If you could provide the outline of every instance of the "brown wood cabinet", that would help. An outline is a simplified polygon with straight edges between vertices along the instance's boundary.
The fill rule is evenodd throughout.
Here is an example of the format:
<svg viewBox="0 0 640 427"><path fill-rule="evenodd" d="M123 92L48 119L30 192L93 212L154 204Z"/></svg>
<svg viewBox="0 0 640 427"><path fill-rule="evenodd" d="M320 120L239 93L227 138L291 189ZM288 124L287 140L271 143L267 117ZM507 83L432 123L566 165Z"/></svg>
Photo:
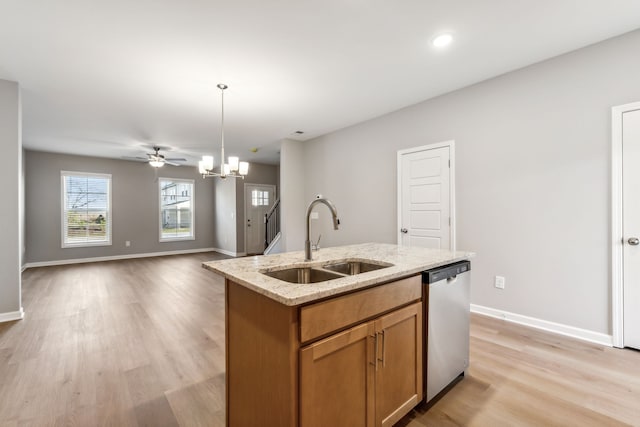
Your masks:
<svg viewBox="0 0 640 427"><path fill-rule="evenodd" d="M227 279L226 286L227 426L303 427L341 425L371 427L393 425L422 399L423 339L421 294L423 289L419 275L299 307L285 306Z"/></svg>
<svg viewBox="0 0 640 427"><path fill-rule="evenodd" d="M363 427L374 427L375 372L374 367L375 359L373 344L376 332L374 322L367 322L301 349L300 390L300 425L306 427L344 426Z"/></svg>
<svg viewBox="0 0 640 427"><path fill-rule="evenodd" d="M423 390L423 355L422 346L423 342L422 303L415 303L382 317L375 321L375 329L378 336L378 352L375 391L376 426L391 426L398 421L422 400Z"/></svg>
<svg viewBox="0 0 640 427"><path fill-rule="evenodd" d="M422 397L422 303L415 303L374 320L362 324L324 339L301 349L300 368L300 427L320 427L332 425L342 425L368 427L379 426L391 426L418 404Z"/></svg>

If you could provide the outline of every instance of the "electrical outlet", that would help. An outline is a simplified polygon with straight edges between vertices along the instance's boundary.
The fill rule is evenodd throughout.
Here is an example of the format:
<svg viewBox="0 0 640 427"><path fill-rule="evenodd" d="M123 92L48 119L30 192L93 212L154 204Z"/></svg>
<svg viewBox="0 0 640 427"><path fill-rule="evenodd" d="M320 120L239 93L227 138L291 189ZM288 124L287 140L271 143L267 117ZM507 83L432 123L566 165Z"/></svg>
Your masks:
<svg viewBox="0 0 640 427"><path fill-rule="evenodd" d="M125 245L126 247L130 247L131 246L131 242L127 240L126 242L125 240Z"/></svg>
<svg viewBox="0 0 640 427"><path fill-rule="evenodd" d="M505 287L505 277L501 276L495 276L494 285L496 288L500 289L504 289Z"/></svg>

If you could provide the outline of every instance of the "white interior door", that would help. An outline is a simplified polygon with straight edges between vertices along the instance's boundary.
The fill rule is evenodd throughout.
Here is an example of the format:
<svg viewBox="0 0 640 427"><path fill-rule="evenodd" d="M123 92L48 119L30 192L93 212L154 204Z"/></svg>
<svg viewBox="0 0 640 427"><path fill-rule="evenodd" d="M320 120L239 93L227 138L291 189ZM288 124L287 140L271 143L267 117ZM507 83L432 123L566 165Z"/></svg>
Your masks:
<svg viewBox="0 0 640 427"><path fill-rule="evenodd" d="M264 216L274 203L275 187L271 185L249 184L245 184L245 252L248 254L260 254L264 252L265 246L265 233Z"/></svg>
<svg viewBox="0 0 640 427"><path fill-rule="evenodd" d="M623 282L623 336L624 346L640 349L640 227L640 110L625 112L622 117L623 123L622 137L623 167Z"/></svg>
<svg viewBox="0 0 640 427"><path fill-rule="evenodd" d="M452 168L453 140L445 143L431 145L398 152L399 194L398 207L398 243L402 245L455 250L455 242L453 230L453 177Z"/></svg>

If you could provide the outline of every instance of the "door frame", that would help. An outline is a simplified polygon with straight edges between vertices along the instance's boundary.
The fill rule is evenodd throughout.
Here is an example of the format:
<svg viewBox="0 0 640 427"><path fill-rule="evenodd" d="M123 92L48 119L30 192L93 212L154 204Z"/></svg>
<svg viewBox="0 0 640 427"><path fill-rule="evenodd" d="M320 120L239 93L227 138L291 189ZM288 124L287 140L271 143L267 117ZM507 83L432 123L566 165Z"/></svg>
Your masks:
<svg viewBox="0 0 640 427"><path fill-rule="evenodd" d="M244 199L243 203L244 207L243 216L244 240L244 251L246 255L248 252L248 236L246 224L247 214L247 186L255 186L268 187L272 188L273 192L273 200L269 201L271 202L269 206L271 207L275 201L277 196L276 193L276 185L272 184L248 183L244 182L243 195Z"/></svg>
<svg viewBox="0 0 640 427"><path fill-rule="evenodd" d="M397 238L397 244L402 245L402 236L400 230L402 227L402 202L401 198L402 192L402 156L407 154L441 148L448 147L450 156L450 165L449 172L450 176L449 185L449 203L451 223L450 226L450 251L456 251L456 226L455 203L455 139L445 141L397 151L397 226L396 230Z"/></svg>
<svg viewBox="0 0 640 427"><path fill-rule="evenodd" d="M624 348L624 297L623 293L624 287L624 267L623 201L623 124L622 119L624 113L640 109L640 102L626 104L612 107L611 126L612 132L611 197L611 298L613 347Z"/></svg>

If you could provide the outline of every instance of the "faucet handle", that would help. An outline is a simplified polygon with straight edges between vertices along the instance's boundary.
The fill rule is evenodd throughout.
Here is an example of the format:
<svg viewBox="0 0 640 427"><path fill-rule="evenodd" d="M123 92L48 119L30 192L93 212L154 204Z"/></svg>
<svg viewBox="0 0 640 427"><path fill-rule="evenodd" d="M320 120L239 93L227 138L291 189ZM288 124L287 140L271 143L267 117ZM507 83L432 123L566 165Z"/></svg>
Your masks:
<svg viewBox="0 0 640 427"><path fill-rule="evenodd" d="M312 244L312 250L314 250L316 251L320 249L319 243L321 239L321 233L318 238L317 242L313 243Z"/></svg>

